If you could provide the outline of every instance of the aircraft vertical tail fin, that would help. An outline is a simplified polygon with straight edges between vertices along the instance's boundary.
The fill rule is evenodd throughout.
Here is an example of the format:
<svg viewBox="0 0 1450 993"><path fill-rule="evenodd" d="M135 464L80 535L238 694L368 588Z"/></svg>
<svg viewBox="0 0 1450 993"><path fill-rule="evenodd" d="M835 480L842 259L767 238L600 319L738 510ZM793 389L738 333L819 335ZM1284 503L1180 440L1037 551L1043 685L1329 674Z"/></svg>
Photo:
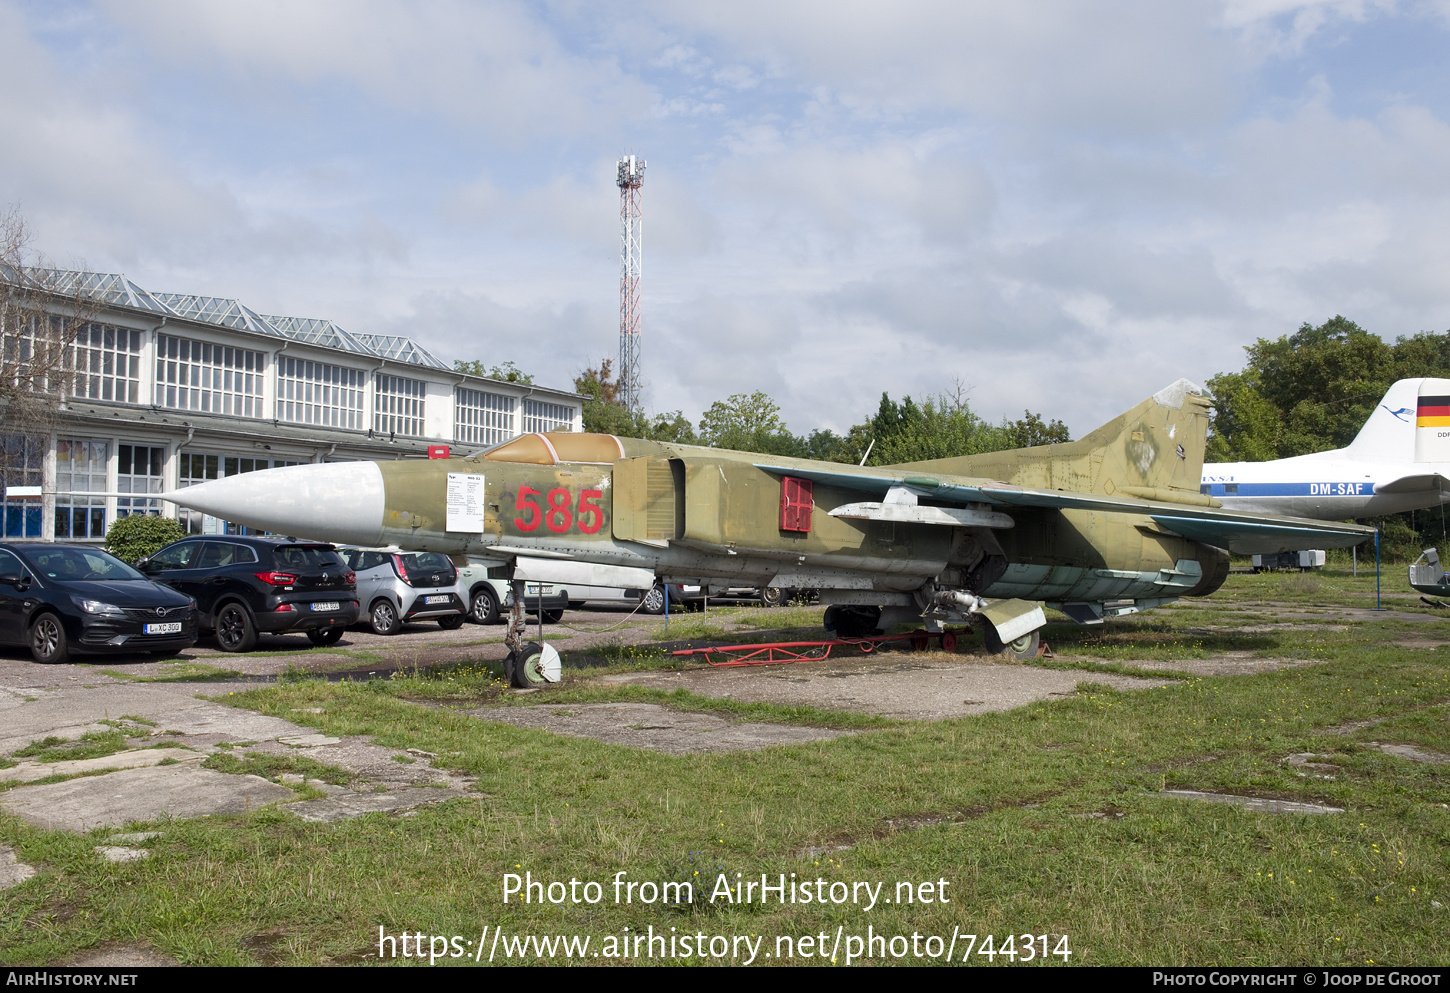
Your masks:
<svg viewBox="0 0 1450 993"><path fill-rule="evenodd" d="M1344 451L1357 459L1427 462L1450 462L1450 380L1425 378L1399 380L1391 386L1350 445Z"/></svg>
<svg viewBox="0 0 1450 993"><path fill-rule="evenodd" d="M910 468L931 468L945 473L991 478L1037 489L1056 489L1198 504L1212 502L1199 494L1210 409L1204 389L1183 378L1080 439L1067 443L910 464Z"/></svg>

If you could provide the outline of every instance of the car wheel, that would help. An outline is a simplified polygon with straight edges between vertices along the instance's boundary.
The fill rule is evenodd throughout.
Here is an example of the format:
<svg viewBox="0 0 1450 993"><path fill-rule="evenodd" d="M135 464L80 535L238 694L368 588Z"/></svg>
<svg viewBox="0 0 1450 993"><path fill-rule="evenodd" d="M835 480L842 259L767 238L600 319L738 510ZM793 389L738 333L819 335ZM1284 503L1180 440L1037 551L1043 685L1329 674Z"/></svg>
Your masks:
<svg viewBox="0 0 1450 993"><path fill-rule="evenodd" d="M334 645L341 639L344 633L344 629L339 627L332 628L308 629L307 636L312 644L320 647Z"/></svg>
<svg viewBox="0 0 1450 993"><path fill-rule="evenodd" d="M665 610L665 593L662 586L656 585L642 595L641 599L643 612L648 614L655 615L663 614Z"/></svg>
<svg viewBox="0 0 1450 993"><path fill-rule="evenodd" d="M514 664L512 680L515 687L525 689L545 686L546 682L542 671L543 659L543 646L538 643L526 643L522 648Z"/></svg>
<svg viewBox="0 0 1450 993"><path fill-rule="evenodd" d="M1040 629L1020 637L1009 643L1004 643L997 634L995 627L988 623L984 630L984 645L991 654L1002 656L1013 661L1024 661L1035 659L1040 651L1041 639Z"/></svg>
<svg viewBox="0 0 1450 993"><path fill-rule="evenodd" d="M785 591L780 588L773 587L769 587L762 590L761 599L766 606L773 607L780 606L785 600Z"/></svg>
<svg viewBox="0 0 1450 993"><path fill-rule="evenodd" d="M454 630L462 627L465 620L465 615L461 613L438 618L437 621L440 627L445 630Z"/></svg>
<svg viewBox="0 0 1450 993"><path fill-rule="evenodd" d="M550 609L542 612L542 617L545 623L551 624L558 623L562 618L564 613L564 609Z"/></svg>
<svg viewBox="0 0 1450 993"><path fill-rule="evenodd" d="M499 619L499 605L495 595L489 587L480 587L473 596L471 604L470 617L475 623L487 625L496 623Z"/></svg>
<svg viewBox="0 0 1450 993"><path fill-rule="evenodd" d="M248 652L256 645L257 633L249 612L241 604L232 603L224 606L218 614L215 625L216 640L220 649L226 652Z"/></svg>
<svg viewBox="0 0 1450 993"><path fill-rule="evenodd" d="M401 629L402 625L397 609L392 602L386 599L380 599L371 607L371 623L373 631L378 634L386 636L395 634Z"/></svg>
<svg viewBox="0 0 1450 993"><path fill-rule="evenodd" d="M32 624L30 641L32 656L36 662L48 664L63 663L69 661L69 650L64 627L59 617L52 613L47 612L41 614Z"/></svg>

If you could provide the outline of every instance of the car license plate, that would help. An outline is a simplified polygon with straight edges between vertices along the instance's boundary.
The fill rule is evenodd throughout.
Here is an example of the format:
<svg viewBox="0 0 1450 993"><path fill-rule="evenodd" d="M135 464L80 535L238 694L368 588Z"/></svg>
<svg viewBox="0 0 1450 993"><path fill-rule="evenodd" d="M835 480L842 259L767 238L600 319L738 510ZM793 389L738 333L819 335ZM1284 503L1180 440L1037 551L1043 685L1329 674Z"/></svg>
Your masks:
<svg viewBox="0 0 1450 993"><path fill-rule="evenodd" d="M311 604L311 610L315 612L330 612L340 610L340 602L315 602Z"/></svg>
<svg viewBox="0 0 1450 993"><path fill-rule="evenodd" d="M553 596L553 590L551 585L537 584L526 584L526 594L530 596L537 596L541 595L548 596Z"/></svg>
<svg viewBox="0 0 1450 993"><path fill-rule="evenodd" d="M446 604L450 602L450 596L446 595L440 595L436 596L428 596L424 599L426 604Z"/></svg>
<svg viewBox="0 0 1450 993"><path fill-rule="evenodd" d="M181 622L163 622L159 623L151 623L145 624L144 629L145 634L151 635L172 634L180 633L182 626Z"/></svg>

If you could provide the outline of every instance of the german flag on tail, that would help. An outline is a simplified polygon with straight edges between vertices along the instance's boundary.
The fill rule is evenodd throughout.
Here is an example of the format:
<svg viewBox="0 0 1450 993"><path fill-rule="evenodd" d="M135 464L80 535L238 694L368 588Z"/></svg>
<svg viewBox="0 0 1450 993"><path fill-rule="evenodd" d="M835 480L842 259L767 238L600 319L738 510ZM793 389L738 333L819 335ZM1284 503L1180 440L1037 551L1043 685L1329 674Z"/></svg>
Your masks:
<svg viewBox="0 0 1450 993"><path fill-rule="evenodd" d="M1450 395L1438 396L1421 395L1418 400L1416 427L1450 427Z"/></svg>

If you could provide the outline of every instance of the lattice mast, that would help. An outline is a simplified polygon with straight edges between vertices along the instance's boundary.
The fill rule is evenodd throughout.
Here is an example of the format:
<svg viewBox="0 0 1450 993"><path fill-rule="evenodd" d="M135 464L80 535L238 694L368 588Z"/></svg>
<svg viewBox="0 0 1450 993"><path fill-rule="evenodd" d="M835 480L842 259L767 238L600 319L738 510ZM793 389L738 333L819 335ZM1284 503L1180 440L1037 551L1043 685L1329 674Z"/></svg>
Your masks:
<svg viewBox="0 0 1450 993"><path fill-rule="evenodd" d="M641 380L640 357L640 283L642 267L642 246L641 189L646 162L633 156L618 160L616 182L621 192L621 250L619 391L621 402L633 412L640 409Z"/></svg>

